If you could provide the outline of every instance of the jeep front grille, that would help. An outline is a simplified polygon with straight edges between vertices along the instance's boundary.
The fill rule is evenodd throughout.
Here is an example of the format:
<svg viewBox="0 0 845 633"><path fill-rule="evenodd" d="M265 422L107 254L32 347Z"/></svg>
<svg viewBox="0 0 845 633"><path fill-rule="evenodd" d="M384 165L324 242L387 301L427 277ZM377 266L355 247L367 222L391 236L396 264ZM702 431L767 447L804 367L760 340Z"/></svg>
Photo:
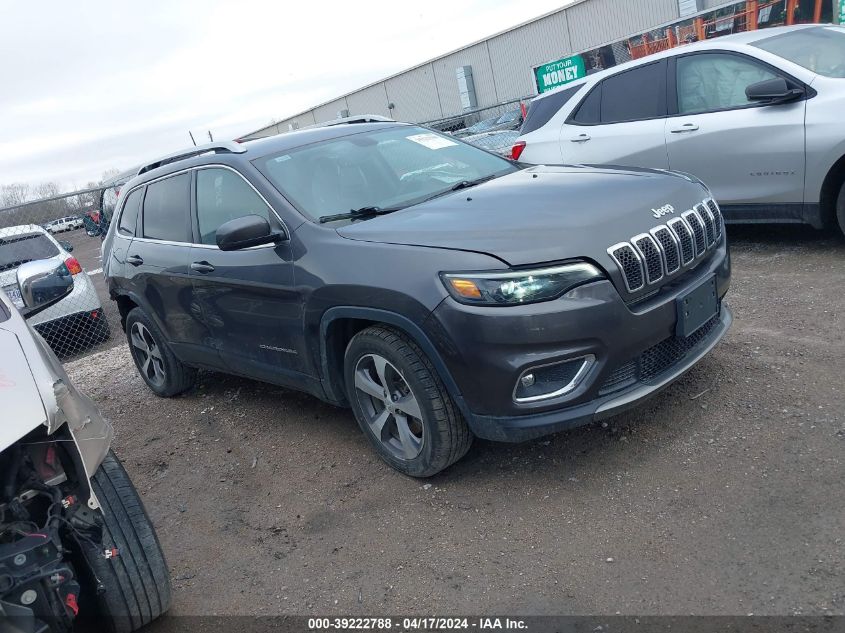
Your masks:
<svg viewBox="0 0 845 633"><path fill-rule="evenodd" d="M653 286L665 277L674 275L693 266L694 262L717 244L723 234L723 217L715 201L708 199L681 215L653 228L650 232L635 236L629 241L616 244L606 250L621 272L628 293L638 292L647 286Z"/></svg>

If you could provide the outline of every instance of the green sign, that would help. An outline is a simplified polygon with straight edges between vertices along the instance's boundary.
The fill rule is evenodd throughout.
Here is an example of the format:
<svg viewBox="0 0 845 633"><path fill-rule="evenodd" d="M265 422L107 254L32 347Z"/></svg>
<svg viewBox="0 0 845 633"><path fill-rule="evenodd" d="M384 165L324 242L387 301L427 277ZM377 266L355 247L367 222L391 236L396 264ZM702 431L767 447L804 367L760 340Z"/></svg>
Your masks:
<svg viewBox="0 0 845 633"><path fill-rule="evenodd" d="M836 16L838 19L838 24L845 25L845 0L839 0L835 3L835 7L839 10L836 11Z"/></svg>
<svg viewBox="0 0 845 633"><path fill-rule="evenodd" d="M543 93L581 78L585 76L585 64L580 54L536 67L535 69L535 77L538 93Z"/></svg>

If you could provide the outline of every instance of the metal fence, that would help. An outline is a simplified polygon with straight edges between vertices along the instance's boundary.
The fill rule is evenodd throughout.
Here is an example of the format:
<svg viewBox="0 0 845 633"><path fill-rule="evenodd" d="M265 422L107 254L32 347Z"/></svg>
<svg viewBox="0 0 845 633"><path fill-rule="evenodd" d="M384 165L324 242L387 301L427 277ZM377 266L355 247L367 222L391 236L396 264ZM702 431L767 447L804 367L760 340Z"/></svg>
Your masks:
<svg viewBox="0 0 845 633"><path fill-rule="evenodd" d="M511 149L519 133L531 96L523 99L508 101L491 107L474 109L455 116L425 122L423 125L452 135L472 144L500 155L510 157Z"/></svg>
<svg viewBox="0 0 845 633"><path fill-rule="evenodd" d="M102 189L91 189L63 196L58 195L42 201L22 202L17 206L0 210L0 287L17 307L24 307L17 277L18 268L24 263L36 260L50 260L73 278L73 288L70 294L45 310L30 317L29 322L45 339L61 359L83 352L92 351L110 338L114 322L110 325L106 309L108 301L103 280L100 258L101 236L107 228L109 216L101 205L116 199L117 186L109 185L104 196Z"/></svg>

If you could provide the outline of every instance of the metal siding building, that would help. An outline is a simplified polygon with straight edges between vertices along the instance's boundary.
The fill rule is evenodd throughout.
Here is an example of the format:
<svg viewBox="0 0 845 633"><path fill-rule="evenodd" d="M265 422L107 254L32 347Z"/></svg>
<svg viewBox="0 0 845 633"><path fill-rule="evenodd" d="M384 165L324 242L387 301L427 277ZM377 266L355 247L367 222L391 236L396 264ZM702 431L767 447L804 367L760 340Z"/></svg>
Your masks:
<svg viewBox="0 0 845 633"><path fill-rule="evenodd" d="M376 114L404 121L419 122L459 115L463 112L455 69L471 66L478 108L482 108L537 95L532 69L538 65L618 41L661 26L681 18L681 5L692 5L698 12L734 4L737 0L577 0L562 8L451 52L375 83L243 136L242 139L259 138L337 118L339 111L348 110L349 114Z"/></svg>

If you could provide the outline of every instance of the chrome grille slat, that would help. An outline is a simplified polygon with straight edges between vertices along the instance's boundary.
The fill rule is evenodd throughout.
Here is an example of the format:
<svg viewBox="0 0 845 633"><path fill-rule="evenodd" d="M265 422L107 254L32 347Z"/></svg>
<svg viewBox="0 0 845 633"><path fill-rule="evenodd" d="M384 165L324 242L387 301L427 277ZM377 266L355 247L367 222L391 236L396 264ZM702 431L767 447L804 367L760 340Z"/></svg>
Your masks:
<svg viewBox="0 0 845 633"><path fill-rule="evenodd" d="M627 288L629 292L635 292L641 289L645 286L645 276L641 259L634 248L627 241L613 246L608 249L608 253L616 263L622 273Z"/></svg>
<svg viewBox="0 0 845 633"><path fill-rule="evenodd" d="M662 279L664 275L664 271L662 257L660 249L657 243L650 234L641 234L633 238L632 243L642 258L646 275L646 280L649 285L653 285Z"/></svg>
<svg viewBox="0 0 845 633"><path fill-rule="evenodd" d="M706 208L704 204L698 204L695 208L704 223L708 248L715 243L715 221L710 211Z"/></svg>
<svg viewBox="0 0 845 633"><path fill-rule="evenodd" d="M618 267L628 293L636 293L649 286L653 286L663 279L695 266L696 260L702 257L719 242L723 234L723 217L717 204L711 197L679 215L668 220L665 225L657 225L648 232L633 236L630 241L617 243L606 251ZM649 292L659 292L656 288Z"/></svg>
<svg viewBox="0 0 845 633"><path fill-rule="evenodd" d="M661 225L651 230L651 234L657 242L663 257L663 263L666 274L671 275L678 271L681 266L681 261L680 246L677 239L666 225Z"/></svg>
<svg viewBox="0 0 845 633"><path fill-rule="evenodd" d="M681 248L681 263L685 266L695 259L695 247L694 238L692 230L686 222L681 218L673 218L667 224L678 240Z"/></svg>
<svg viewBox="0 0 845 633"><path fill-rule="evenodd" d="M716 202L711 198L706 201L706 205L710 211L714 218L716 227L716 234L717 238L721 238L722 234L723 217L719 208Z"/></svg>
<svg viewBox="0 0 845 633"><path fill-rule="evenodd" d="M696 257L700 257L704 255L707 247L706 242L706 235L703 221L695 210L688 210L681 215L687 222L692 230L694 238L696 250Z"/></svg>

